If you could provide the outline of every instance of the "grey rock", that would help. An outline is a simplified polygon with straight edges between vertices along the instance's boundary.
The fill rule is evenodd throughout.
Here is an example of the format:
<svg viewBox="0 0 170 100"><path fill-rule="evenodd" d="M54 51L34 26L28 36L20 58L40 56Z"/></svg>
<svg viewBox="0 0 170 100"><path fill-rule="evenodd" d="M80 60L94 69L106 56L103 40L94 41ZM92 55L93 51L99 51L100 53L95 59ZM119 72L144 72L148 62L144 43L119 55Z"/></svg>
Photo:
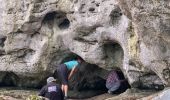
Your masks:
<svg viewBox="0 0 170 100"><path fill-rule="evenodd" d="M56 66L68 58L70 59L76 57L74 55L82 57L87 63L94 64L106 70L117 68L121 69L131 86L136 87L140 86L140 83L145 83L144 87L147 86L151 83L146 83L145 80L154 82L150 76L144 76L147 74L153 74L162 85L169 86L170 82L169 78L170 56L170 43L169 39L170 25L170 12L169 5L170 1L166 0L162 1L136 0L87 0L89 1L81 0L24 0L20 1L14 0L0 0L0 14L1 12L0 34L6 37L4 41L1 40L0 47L0 65L0 71L5 72L13 72L18 78L17 86L35 87L40 86L40 83L53 73Z"/></svg>

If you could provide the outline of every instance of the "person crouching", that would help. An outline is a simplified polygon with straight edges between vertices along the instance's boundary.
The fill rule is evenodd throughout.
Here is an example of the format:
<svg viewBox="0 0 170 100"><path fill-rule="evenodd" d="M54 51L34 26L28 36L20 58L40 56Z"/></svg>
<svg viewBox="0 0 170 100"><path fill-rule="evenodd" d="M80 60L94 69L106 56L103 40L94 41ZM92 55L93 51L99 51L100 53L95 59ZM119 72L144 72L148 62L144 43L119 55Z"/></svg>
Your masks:
<svg viewBox="0 0 170 100"><path fill-rule="evenodd" d="M64 100L64 96L60 86L57 84L56 85L56 81L53 77L49 77L47 80L47 84L40 90L39 95L40 96L42 96L48 98L50 100Z"/></svg>

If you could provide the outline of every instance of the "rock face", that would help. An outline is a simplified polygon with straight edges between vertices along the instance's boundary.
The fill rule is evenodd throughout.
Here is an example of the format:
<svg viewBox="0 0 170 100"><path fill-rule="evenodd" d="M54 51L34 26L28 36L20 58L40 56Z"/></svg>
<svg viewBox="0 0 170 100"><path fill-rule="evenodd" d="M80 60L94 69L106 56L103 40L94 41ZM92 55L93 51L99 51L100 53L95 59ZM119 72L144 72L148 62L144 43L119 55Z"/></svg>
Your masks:
<svg viewBox="0 0 170 100"><path fill-rule="evenodd" d="M170 10L169 5L170 1L153 1L145 0L147 1L142 1L136 0L138 1L128 0L120 0L121 2L120 1L121 8L125 11L127 16L132 20L133 34L130 39L131 43L135 41L136 39L134 38L137 38L136 45L136 50L134 51L133 46L129 45L131 46L130 51L132 51L137 52L135 54L131 53L131 59L129 59L133 62L131 64L129 63L131 67L128 67L129 70L133 68L138 68L134 71L140 75L137 77L141 77L144 78L147 72L149 74L146 78L152 76L151 73L153 73L160 78L159 81L160 80L167 86L169 86L169 66L170 68L169 61L170 50L169 39L170 38L169 31L170 33L169 26L170 28L169 23L170 22L169 18L170 16L168 15ZM129 77L133 77L133 75L134 69L133 71L129 71L128 76ZM154 80L158 82L158 81L159 80L153 78L149 80L155 83ZM130 83L133 83L137 80L133 80L129 78L130 79Z"/></svg>
<svg viewBox="0 0 170 100"><path fill-rule="evenodd" d="M156 88L163 85L168 86L170 85L170 30L170 1L166 0L159 1L145 0L70 0L24 0L20 1L16 0L0 0L0 13L1 20L0 27L0 71L5 74L0 75L0 83L5 77L9 78L11 75L15 78L11 78L11 83L17 86L36 87L40 86L46 77L53 73L54 67L62 62L75 57L76 56L80 56L87 62L108 70L118 68L122 70L132 87L138 87L142 86L150 88ZM103 73L101 71L98 75Z"/></svg>
<svg viewBox="0 0 170 100"><path fill-rule="evenodd" d="M142 98L141 100L149 100L147 99L154 100L168 100L170 98L169 91L170 93L170 89L168 88L165 89L165 90L158 93L156 93L147 97Z"/></svg>

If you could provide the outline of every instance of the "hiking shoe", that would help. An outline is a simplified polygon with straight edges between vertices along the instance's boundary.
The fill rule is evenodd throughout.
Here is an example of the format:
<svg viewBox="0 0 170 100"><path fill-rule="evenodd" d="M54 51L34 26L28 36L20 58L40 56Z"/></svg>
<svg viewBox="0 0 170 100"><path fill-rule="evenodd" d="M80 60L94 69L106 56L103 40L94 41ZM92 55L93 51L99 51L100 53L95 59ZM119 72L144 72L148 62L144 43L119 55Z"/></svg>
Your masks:
<svg viewBox="0 0 170 100"><path fill-rule="evenodd" d="M108 90L108 93L111 94L112 94L112 92Z"/></svg>
<svg viewBox="0 0 170 100"><path fill-rule="evenodd" d="M68 100L68 97L66 96L65 95L64 100Z"/></svg>

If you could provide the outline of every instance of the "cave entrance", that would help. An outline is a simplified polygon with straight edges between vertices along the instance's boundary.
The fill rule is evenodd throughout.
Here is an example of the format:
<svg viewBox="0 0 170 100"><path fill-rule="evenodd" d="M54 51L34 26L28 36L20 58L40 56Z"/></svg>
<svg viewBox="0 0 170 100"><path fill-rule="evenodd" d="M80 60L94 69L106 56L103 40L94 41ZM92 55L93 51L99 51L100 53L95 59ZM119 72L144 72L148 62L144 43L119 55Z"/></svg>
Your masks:
<svg viewBox="0 0 170 100"><path fill-rule="evenodd" d="M125 78L122 71L121 72L120 68L122 65L123 55L123 51L120 45L119 44L115 44L109 43L105 45L104 46L105 53L107 58L106 59L108 63L109 68L107 69L100 68L99 66L92 64L89 63L84 61L78 68L78 70L69 81L69 91L68 95L72 98L82 99L89 98L95 96L100 95L104 93L107 93L108 89L106 87L106 77L109 73L110 71L115 70L116 70L117 73L121 80L125 79ZM79 57L81 57L80 56L74 53L68 53L68 52L63 54L61 59L58 61L60 61L59 64L61 64L68 61L73 60ZM123 83L122 84L116 93L121 93L125 91L129 86L128 82L127 81ZM54 76L58 77L56 72Z"/></svg>
<svg viewBox="0 0 170 100"><path fill-rule="evenodd" d="M130 86L128 82L125 78L123 72L119 69L115 69L110 71L106 80L106 86L108 90L108 93L113 94L120 94L124 92L129 88L130 88ZM119 83L120 81L120 86L115 90L113 92L113 90L118 84L116 83L118 82L114 80L117 79L118 79Z"/></svg>
<svg viewBox="0 0 170 100"><path fill-rule="evenodd" d="M101 68L96 65L87 63L88 62L83 61L78 67L78 69L77 73L75 73L69 81L69 92L68 94L70 98L72 98L83 99L88 98L105 93L107 92L107 90L105 86L106 80L101 77L101 75L108 70L105 70ZM79 57L81 57L74 53L65 53L67 54L63 55L62 60L60 60L60 64L61 64L68 61L73 60ZM58 77L56 72L54 76Z"/></svg>
<svg viewBox="0 0 170 100"><path fill-rule="evenodd" d="M107 63L106 65L106 69L109 71L107 75L108 77L106 79L106 81L109 76L111 76L112 72L114 71L117 75L118 79L120 80L120 84L121 84L118 89L119 90L117 90L111 93L115 94L119 94L125 91L126 91L126 89L130 88L130 86L127 80L125 80L125 77L121 69L123 65L123 61L124 53L122 48L120 44L113 42L107 42L109 43L105 43L103 46L103 50L105 55L105 59Z"/></svg>
<svg viewBox="0 0 170 100"><path fill-rule="evenodd" d="M17 83L19 79L17 75L12 72L0 72L0 77L1 75L0 80L0 86L3 87L17 87Z"/></svg>
<svg viewBox="0 0 170 100"><path fill-rule="evenodd" d="M78 71L73 77L70 81L70 87L74 92L73 94L72 92L72 97L78 98L81 99L89 98L94 96L102 94L107 92L107 89L105 85L106 84L106 80L105 79L104 80L102 74L103 76L106 72L107 74L107 70L105 70L101 68L96 65L87 63L88 62L83 62L85 63L82 63L78 70Z"/></svg>

